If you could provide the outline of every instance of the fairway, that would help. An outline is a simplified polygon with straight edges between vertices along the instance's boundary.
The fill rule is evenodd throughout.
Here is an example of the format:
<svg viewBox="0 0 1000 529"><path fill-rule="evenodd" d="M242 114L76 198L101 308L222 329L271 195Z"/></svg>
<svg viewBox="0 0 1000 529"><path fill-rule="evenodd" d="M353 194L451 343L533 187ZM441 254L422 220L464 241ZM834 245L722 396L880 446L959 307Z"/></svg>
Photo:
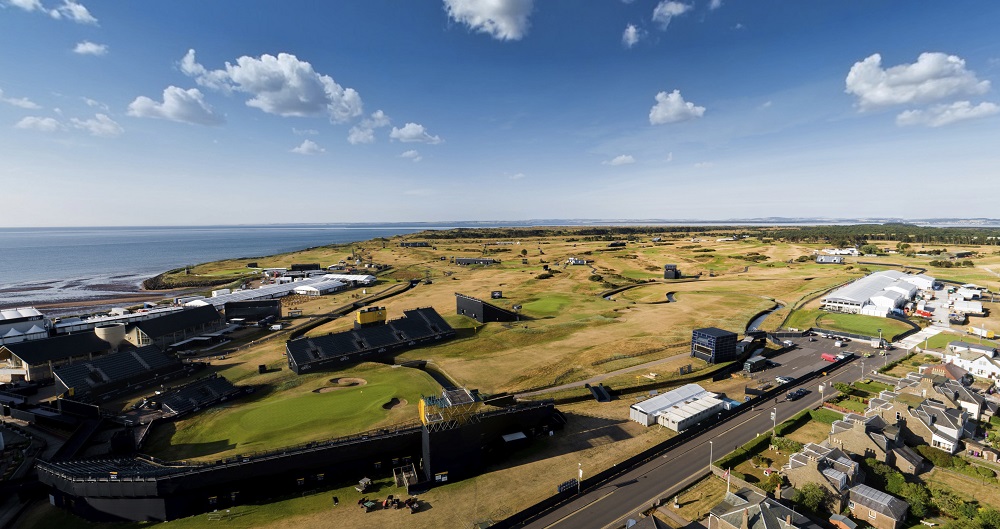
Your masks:
<svg viewBox="0 0 1000 529"><path fill-rule="evenodd" d="M156 427L144 450L153 455L166 459L215 458L277 448L365 431L379 426L417 420L416 404L421 396L439 394L440 388L428 374L416 369L367 364L346 372L310 374L278 385L276 390L260 397L234 402L228 406L210 409L187 419ZM330 379L352 377L365 380L363 385L339 386ZM389 409L383 407L394 398L408 403Z"/></svg>

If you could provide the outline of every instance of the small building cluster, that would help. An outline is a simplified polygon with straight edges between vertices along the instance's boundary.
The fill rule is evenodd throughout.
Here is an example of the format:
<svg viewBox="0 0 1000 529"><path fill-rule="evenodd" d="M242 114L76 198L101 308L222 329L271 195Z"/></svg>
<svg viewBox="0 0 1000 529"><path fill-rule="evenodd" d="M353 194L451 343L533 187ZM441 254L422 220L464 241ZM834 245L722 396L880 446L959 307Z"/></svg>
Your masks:
<svg viewBox="0 0 1000 529"><path fill-rule="evenodd" d="M688 384L678 388L630 406L630 419L646 426L657 424L677 432L681 432L702 421L716 415L730 406L728 402L721 399L716 394L705 390L697 384Z"/></svg>
<svg viewBox="0 0 1000 529"><path fill-rule="evenodd" d="M903 306L914 299L920 290L933 290L935 279L924 274L912 275L893 270L887 270L870 274L832 292L822 299L822 308L830 311L884 317L894 313L900 313Z"/></svg>

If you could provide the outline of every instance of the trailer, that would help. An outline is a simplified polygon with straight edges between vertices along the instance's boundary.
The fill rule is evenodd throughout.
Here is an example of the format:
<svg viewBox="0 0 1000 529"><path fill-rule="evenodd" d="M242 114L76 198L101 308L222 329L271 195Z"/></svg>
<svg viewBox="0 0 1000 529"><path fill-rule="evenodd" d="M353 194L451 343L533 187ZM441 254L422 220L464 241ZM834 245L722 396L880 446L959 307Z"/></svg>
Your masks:
<svg viewBox="0 0 1000 529"><path fill-rule="evenodd" d="M768 364L768 360L761 356L757 356L747 360L744 365L744 371L748 373L752 373L764 370Z"/></svg>
<svg viewBox="0 0 1000 529"><path fill-rule="evenodd" d="M994 339L995 335L994 331L990 330L986 330L982 328L977 328L973 326L969 326L967 329L968 333L984 338L990 339Z"/></svg>

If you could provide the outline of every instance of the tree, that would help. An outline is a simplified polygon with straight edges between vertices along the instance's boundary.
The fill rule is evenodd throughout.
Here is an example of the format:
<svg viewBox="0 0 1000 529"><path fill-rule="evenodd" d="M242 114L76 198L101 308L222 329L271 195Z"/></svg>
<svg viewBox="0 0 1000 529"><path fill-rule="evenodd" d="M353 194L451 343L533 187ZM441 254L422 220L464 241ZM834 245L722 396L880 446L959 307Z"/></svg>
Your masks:
<svg viewBox="0 0 1000 529"><path fill-rule="evenodd" d="M880 253L880 249L875 245L871 244L867 244L860 247L859 250L862 254L876 254Z"/></svg>
<svg viewBox="0 0 1000 529"><path fill-rule="evenodd" d="M850 395L852 393L852 389L849 384L841 382L833 382L833 387L842 394L846 395Z"/></svg>
<svg viewBox="0 0 1000 529"><path fill-rule="evenodd" d="M826 508L828 500L827 491L822 487L815 483L806 483L797 491L793 500L794 502L799 504L813 512L818 513L821 508Z"/></svg>
<svg viewBox="0 0 1000 529"><path fill-rule="evenodd" d="M520 253L522 257L527 256L528 251L526 250L528 249L522 249Z"/></svg>
<svg viewBox="0 0 1000 529"><path fill-rule="evenodd" d="M930 514L931 502L931 496L926 487L921 484L913 483L905 483L900 487L899 496L910 504L910 511L915 517L922 518ZM996 529L1000 529L999 525Z"/></svg>
<svg viewBox="0 0 1000 529"><path fill-rule="evenodd" d="M985 529L1000 529L1000 511L993 508L981 508L978 512L977 517Z"/></svg>
<svg viewBox="0 0 1000 529"><path fill-rule="evenodd" d="M761 488L766 491L770 492L774 492L778 486L782 485L784 481L783 477L780 473L774 472L765 478L761 483ZM1000 529L1000 527L998 527L994 529Z"/></svg>

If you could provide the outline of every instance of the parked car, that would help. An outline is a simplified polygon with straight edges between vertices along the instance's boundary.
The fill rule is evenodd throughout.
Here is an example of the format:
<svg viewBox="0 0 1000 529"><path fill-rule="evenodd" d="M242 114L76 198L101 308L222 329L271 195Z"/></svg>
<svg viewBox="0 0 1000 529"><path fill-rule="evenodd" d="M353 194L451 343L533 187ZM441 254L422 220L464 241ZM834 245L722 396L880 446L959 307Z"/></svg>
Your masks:
<svg viewBox="0 0 1000 529"><path fill-rule="evenodd" d="M794 378L786 376L779 376L775 379L778 384L786 384L791 382L794 381Z"/></svg>

